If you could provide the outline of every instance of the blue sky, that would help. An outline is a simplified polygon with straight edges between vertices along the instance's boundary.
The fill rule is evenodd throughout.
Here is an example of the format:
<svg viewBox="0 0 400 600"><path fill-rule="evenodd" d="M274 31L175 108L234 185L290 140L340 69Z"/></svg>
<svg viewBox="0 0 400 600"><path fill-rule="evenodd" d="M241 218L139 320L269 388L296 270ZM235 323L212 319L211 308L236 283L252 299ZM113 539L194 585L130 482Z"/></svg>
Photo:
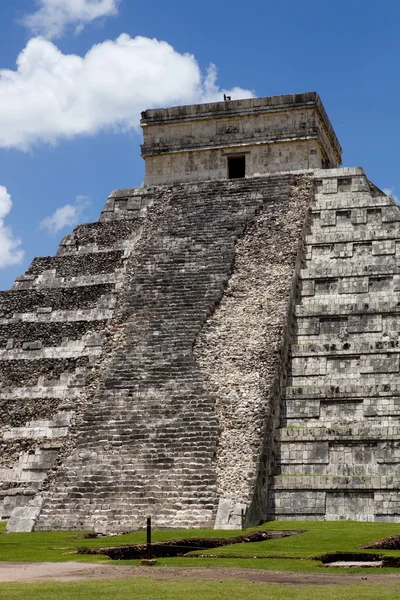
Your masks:
<svg viewBox="0 0 400 600"><path fill-rule="evenodd" d="M132 0L17 0L0 2L0 289L8 289L17 275L24 272L34 256L54 254L61 238L78 222L96 220L109 193L115 188L139 186L145 173L140 153L141 132L138 126L140 113L145 108L219 99L227 89L235 97L273 95L316 90L320 95L344 150L344 166L363 166L374 184L400 194L397 142L400 137L399 103L400 3L392 0L377 3L370 0L325 1L267 0L219 2L204 0L200 3L178 0L143 2Z"/></svg>

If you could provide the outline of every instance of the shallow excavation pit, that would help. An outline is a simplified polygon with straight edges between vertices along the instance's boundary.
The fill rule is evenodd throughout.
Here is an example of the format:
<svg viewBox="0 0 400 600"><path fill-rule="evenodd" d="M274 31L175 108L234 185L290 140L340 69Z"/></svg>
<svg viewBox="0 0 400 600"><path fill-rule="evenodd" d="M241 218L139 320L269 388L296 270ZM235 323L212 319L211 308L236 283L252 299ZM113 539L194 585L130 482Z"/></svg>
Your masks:
<svg viewBox="0 0 400 600"><path fill-rule="evenodd" d="M203 550L225 546L233 544L239 544L253 542L259 542L286 537L299 534L305 532L302 530L288 530L286 531L257 531L229 538L184 538L154 543L151 544L151 551L149 557L149 550L147 544L141 544L102 548L78 548L78 554L99 554L108 556L111 560L127 560L182 556L190 552L197 550Z"/></svg>
<svg viewBox="0 0 400 600"><path fill-rule="evenodd" d="M385 567L400 568L400 557L388 556L384 556L380 554L354 553L339 553L329 553L315 558L322 562L327 567L356 568L380 568Z"/></svg>

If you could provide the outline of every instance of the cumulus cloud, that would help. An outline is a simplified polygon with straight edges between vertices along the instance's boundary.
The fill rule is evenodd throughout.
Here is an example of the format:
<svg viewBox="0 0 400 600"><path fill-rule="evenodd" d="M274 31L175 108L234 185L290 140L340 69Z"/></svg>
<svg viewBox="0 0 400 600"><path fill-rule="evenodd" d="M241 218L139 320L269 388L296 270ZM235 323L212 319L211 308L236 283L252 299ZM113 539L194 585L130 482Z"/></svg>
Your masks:
<svg viewBox="0 0 400 600"><path fill-rule="evenodd" d="M40 224L40 228L44 229L53 234L66 227L74 227L80 221L85 210L90 203L90 198L82 195L78 195L74 204L67 204L59 208L51 215L42 220Z"/></svg>
<svg viewBox="0 0 400 600"><path fill-rule="evenodd" d="M74 25L76 34L83 29L84 25L94 20L118 14L118 5L120 0L37 0L38 10L23 19L23 23L32 33L42 35L49 39L60 37L68 25Z"/></svg>
<svg viewBox="0 0 400 600"><path fill-rule="evenodd" d="M203 76L194 55L180 54L169 43L143 37L132 38L126 34L122 34L114 41L108 40L93 46L84 57L63 54L53 43L42 38L32 38L17 58L17 70L0 70L0 147L26 149L40 142L54 143L63 138L71 138L78 135L90 135L107 128L122 131L138 127L141 111L147 108L181 104L222 100L224 92L234 98L244 98L253 96L251 91L235 87L230 90L220 90L216 81L216 69L213 64Z"/></svg>
<svg viewBox="0 0 400 600"><path fill-rule="evenodd" d="M11 196L7 191L6 187L0 185L0 268L4 268L22 262L24 255L24 251L20 248L21 240L14 237L12 229L4 224L4 218L10 213L12 206Z"/></svg>
<svg viewBox="0 0 400 600"><path fill-rule="evenodd" d="M397 204L400 204L400 200L398 196L395 194L394 193L395 188L394 186L392 187L384 188L382 191L387 195L393 197L393 198Z"/></svg>

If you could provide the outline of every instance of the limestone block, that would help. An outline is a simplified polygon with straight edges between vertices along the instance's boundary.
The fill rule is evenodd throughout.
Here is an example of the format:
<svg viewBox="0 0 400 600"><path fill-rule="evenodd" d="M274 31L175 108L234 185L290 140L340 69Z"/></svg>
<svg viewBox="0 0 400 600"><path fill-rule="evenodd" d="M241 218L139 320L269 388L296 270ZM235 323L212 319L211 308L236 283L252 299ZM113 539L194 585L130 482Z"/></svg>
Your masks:
<svg viewBox="0 0 400 600"><path fill-rule="evenodd" d="M323 357L307 357L303 358L292 358L292 372L293 376L306 375L322 375L326 373L326 359Z"/></svg>
<svg viewBox="0 0 400 600"><path fill-rule="evenodd" d="M338 180L335 178L331 178L327 179L323 179L322 184L322 194L337 194L338 188Z"/></svg>
<svg viewBox="0 0 400 600"><path fill-rule="evenodd" d="M369 277L369 283L368 288L370 292L374 293L379 292L383 292L387 293L393 290L394 285L393 276L382 276L380 277Z"/></svg>
<svg viewBox="0 0 400 600"><path fill-rule="evenodd" d="M314 280L303 280L301 284L301 293L302 297L307 296L314 296L315 292L315 284Z"/></svg>
<svg viewBox="0 0 400 600"><path fill-rule="evenodd" d="M385 398L380 397L376 398L364 398L364 414L366 417L379 416L381 417L386 416L393 416L397 417L400 416L400 404L397 398Z"/></svg>
<svg viewBox="0 0 400 600"><path fill-rule="evenodd" d="M308 491L299 491L282 491L274 493L274 511L277 516L284 515L314 515L325 514L325 492L312 490Z"/></svg>
<svg viewBox="0 0 400 600"><path fill-rule="evenodd" d="M333 255L333 257L338 258L351 258L353 255L353 244L351 243L336 243L338 244L334 244Z"/></svg>
<svg viewBox="0 0 400 600"><path fill-rule="evenodd" d="M319 296L320 295L325 295L327 294L332 295L336 295L338 292L338 288L339 282L337 278L327 278L325 279L316 280L314 284L315 288L315 295Z"/></svg>
<svg viewBox="0 0 400 600"><path fill-rule="evenodd" d="M392 206L389 206L382 208L382 222L387 223L400 221L400 213L399 208L397 205L393 204Z"/></svg>
<svg viewBox="0 0 400 600"><path fill-rule="evenodd" d="M316 442L314 443L297 443L281 444L280 462L283 464L288 464L292 465L297 464L325 464L329 463L328 454L329 449L328 442Z"/></svg>
<svg viewBox="0 0 400 600"><path fill-rule="evenodd" d="M320 406L320 420L327 426L337 423L348 422L348 423L355 422L362 419L365 413L363 401L359 400L354 402L337 400L335 401L321 401Z"/></svg>
<svg viewBox="0 0 400 600"><path fill-rule="evenodd" d="M396 245L395 240L379 240L372 242L372 251L373 255L391 255L396 253Z"/></svg>
<svg viewBox="0 0 400 600"><path fill-rule="evenodd" d="M362 224L366 224L367 222L367 213L366 208L353 208L351 211L351 215L350 219L352 224L355 225Z"/></svg>
<svg viewBox="0 0 400 600"><path fill-rule="evenodd" d="M305 418L320 417L320 400L313 400L304 401L303 399L291 398L287 398L284 406L287 419L293 419L297 418L300 419Z"/></svg>
<svg viewBox="0 0 400 600"><path fill-rule="evenodd" d="M369 291L369 277L347 277L340 280L338 284L338 294L356 294L365 293Z"/></svg>
<svg viewBox="0 0 400 600"><path fill-rule="evenodd" d="M326 514L328 519L337 520L350 519L360 521L373 521L375 512L374 496L373 492L326 492Z"/></svg>
<svg viewBox="0 0 400 600"><path fill-rule="evenodd" d="M360 362L360 373L399 373L399 354L394 354L382 355L376 354L378 355L366 356L362 356Z"/></svg>
<svg viewBox="0 0 400 600"><path fill-rule="evenodd" d="M17 494L7 495L4 498L2 503L0 503L1 513L1 520L9 519L14 510L18 507L25 507L29 500L29 495L28 497L23 495Z"/></svg>
<svg viewBox="0 0 400 600"><path fill-rule="evenodd" d="M232 502L230 498L220 498L218 502L218 506L217 515L215 521L214 529L231 529L229 526L229 520L231 512L231 506Z"/></svg>
<svg viewBox="0 0 400 600"><path fill-rule="evenodd" d="M345 375L348 377L352 377L359 372L359 359L342 356L343 357L329 357L326 361L326 371L327 375L331 374L336 376Z"/></svg>
<svg viewBox="0 0 400 600"><path fill-rule="evenodd" d="M306 318L304 319L299 319L297 320L299 335L318 335L320 328L320 323L318 318Z"/></svg>
<svg viewBox="0 0 400 600"><path fill-rule="evenodd" d="M393 279L393 291L395 292L399 292L400 290L400 275L398 274L394 274ZM392 318L396 318L397 320L397 316Z"/></svg>
<svg viewBox="0 0 400 600"><path fill-rule="evenodd" d="M367 179L365 176L353 176L352 179L352 192L369 192L369 187Z"/></svg>
<svg viewBox="0 0 400 600"><path fill-rule="evenodd" d="M332 210L322 210L320 213L320 223L321 227L331 227L336 226L336 211Z"/></svg>
<svg viewBox="0 0 400 600"><path fill-rule="evenodd" d="M34 499L29 501L29 503L25 506L14 508L8 521L6 528L7 532L28 532L32 531L43 503L43 497L38 496Z"/></svg>
<svg viewBox="0 0 400 600"><path fill-rule="evenodd" d="M333 316L331 317L324 317L319 320L320 324L320 334L324 336L331 336L338 337L342 336L346 334L348 330L348 317L339 317Z"/></svg>
<svg viewBox="0 0 400 600"><path fill-rule="evenodd" d="M366 314L362 315L350 315L348 318L348 329L349 333L362 333L378 331L382 331L382 315L373 315Z"/></svg>

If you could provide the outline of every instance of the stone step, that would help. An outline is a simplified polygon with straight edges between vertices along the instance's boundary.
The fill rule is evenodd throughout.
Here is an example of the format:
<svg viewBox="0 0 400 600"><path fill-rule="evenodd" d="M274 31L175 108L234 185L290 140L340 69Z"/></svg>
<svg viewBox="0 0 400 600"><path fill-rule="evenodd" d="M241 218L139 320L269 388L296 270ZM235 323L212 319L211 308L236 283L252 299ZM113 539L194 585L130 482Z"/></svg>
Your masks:
<svg viewBox="0 0 400 600"><path fill-rule="evenodd" d="M372 207L393 206L395 201L389 196L383 195L374 197L368 192L339 192L335 194L325 194L317 193L316 196L313 208L313 212L317 212L321 210L351 210L355 208L363 208L367 209Z"/></svg>
<svg viewBox="0 0 400 600"><path fill-rule="evenodd" d="M72 234L64 237L61 242L57 252L57 256L76 253L83 254L89 252L96 252L125 249L133 241L129 241L133 234L140 226L138 219L126 219L121 222L110 221L108 222L97 222L78 225L74 230Z"/></svg>
<svg viewBox="0 0 400 600"><path fill-rule="evenodd" d="M356 425L352 424L344 426L324 427L320 424L316 423L314 427L297 427L281 428L277 430L277 439L282 443L288 443L324 441L371 441L378 442L384 440L400 440L400 426L396 425L387 427L383 426L374 428L367 424Z"/></svg>
<svg viewBox="0 0 400 600"><path fill-rule="evenodd" d="M60 377L60 381L52 385L47 381L45 387L43 380L36 386L24 386L0 387L0 402L16 401L22 401L27 400L39 404L39 401L44 401L48 398L53 398L66 403L70 402L74 403L80 395L81 390L74 387L73 380L77 376L73 373L72 377L68 375Z"/></svg>
<svg viewBox="0 0 400 600"><path fill-rule="evenodd" d="M15 427L26 426L27 423L35 419L50 419L59 412L62 405L63 399L50 396L45 396L45 391L42 387L42 396L38 398L15 397L0 399L0 417L2 425Z"/></svg>
<svg viewBox="0 0 400 600"><path fill-rule="evenodd" d="M318 476L303 476L289 475L287 476L278 476L273 478L271 482L273 489L277 491L282 490L305 490L309 491L314 490L328 491L339 490L341 491L350 490L354 491L363 490L370 492L376 490L395 490L398 494L400 490L400 475L384 476L374 475L350 476L330 476L324 475Z"/></svg>
<svg viewBox="0 0 400 600"><path fill-rule="evenodd" d="M306 386L287 386L285 392L285 398L302 398L306 399L319 398L353 398L378 397L382 398L389 397L400 397L400 381L383 383L378 381L368 386L365 382L358 384L343 381L335 385L330 384L326 382L320 386L304 385Z"/></svg>
<svg viewBox="0 0 400 600"><path fill-rule="evenodd" d="M38 309L38 312L14 313L12 317L0 319L0 325L8 325L11 323L20 323L24 324L29 323L52 323L56 324L63 323L74 323L84 321L93 322L100 321L109 322L112 318L114 314L114 309L116 302L116 297L114 293L112 296L102 296L99 301L100 306L108 304L108 308L81 309L69 310L59 310L51 311L51 309Z"/></svg>
<svg viewBox="0 0 400 600"><path fill-rule="evenodd" d="M85 506L91 501L91 515L113 523L108 506L113 506L116 492L125 500L118 517L126 521L136 520L131 508L137 506L143 516L155 505L158 518L166 521L174 512L171 508L171 497L182 502L182 514L177 518L180 524L188 521L197 526L206 519L211 523L216 509L216 477L213 462L219 431L213 399L204 388L204 379L193 358L193 346L199 331L220 300L231 273L235 257L235 244L264 204L271 234L265 238L271 245L270 266L294 265L297 248L289 242L272 251L271 235L293 238L284 227L283 216L290 208L290 192L296 177L289 175L257 181L229 182L175 186L139 191L121 190L111 197L102 216L105 220L122 219L135 212L137 216L154 201L148 216L155 219L158 211L164 210L162 222L153 221L153 228L145 231L136 249L139 255L123 302L129 320L123 339L110 364L94 399L88 406L79 427L75 450L46 497L38 527L43 528L62 522L63 527L88 525L92 519ZM193 506L199 514L190 514Z"/></svg>
<svg viewBox="0 0 400 600"><path fill-rule="evenodd" d="M295 305L295 317L305 319L316 316L325 317L338 317L350 319L354 324L359 323L381 322L381 315L390 314L396 315L400 313L400 301L394 298L383 301L380 301L372 296L365 296L358 302L341 302L324 305L317 302L304 305ZM364 332L376 331L376 327L365 330L364 326Z"/></svg>
<svg viewBox="0 0 400 600"><path fill-rule="evenodd" d="M89 253L85 254L38 257L33 260L30 266L26 271L26 275L37 277L44 274L49 271L54 271L56 276L61 277L71 278L83 275L96 275L104 273L113 273L121 264L123 253L122 251L110 251L106 252Z"/></svg>
<svg viewBox="0 0 400 600"><path fill-rule="evenodd" d="M52 271L46 271L44 274L37 277L33 275L23 275L17 278L12 288L14 290L22 290L60 288L75 288L80 286L97 285L112 285L117 288L123 276L123 270L107 274L91 275L85 276L85 275L69 278L57 276L54 270Z"/></svg>
<svg viewBox="0 0 400 600"><path fill-rule="evenodd" d="M94 336L102 332L109 321L103 320L74 321L74 322L21 322L11 321L7 323L0 323L0 348L6 348L13 349L22 348L25 344L30 343L41 342L42 346L57 346L77 340L81 340L83 337Z"/></svg>
<svg viewBox="0 0 400 600"><path fill-rule="evenodd" d="M339 263L337 259L332 259L326 264L318 264L312 263L312 267L302 269L300 274L301 280L335 278L355 277L376 276L383 276L387 275L391 277L400 275L400 256L396 257L388 256L379 256L375 257L371 256L370 259L360 260L353 262L349 260L343 260Z"/></svg>
<svg viewBox="0 0 400 600"><path fill-rule="evenodd" d="M338 243L370 243L373 241L399 241L399 225L396 221L392 223L386 223L384 228L371 228L365 223L356 224L353 229L341 230L322 228L317 229L306 236L306 245L308 246L333 244Z"/></svg>
<svg viewBox="0 0 400 600"><path fill-rule="evenodd" d="M33 360L0 360L0 384L2 387L11 386L33 386L37 385L40 378L50 381L57 379L64 374L72 374L76 373L77 369L82 369L90 366L89 356L80 356L75 358L47 359L48 358Z"/></svg>
<svg viewBox="0 0 400 600"><path fill-rule="evenodd" d="M82 286L70 289L56 289L20 290L0 291L0 319L11 318L14 314L29 313L33 311L45 312L71 310L77 309L81 310L94 308L98 307L103 297L109 296L113 291L115 287L111 284L102 285Z"/></svg>
<svg viewBox="0 0 400 600"><path fill-rule="evenodd" d="M297 343L291 345L291 354L293 358L302 357L347 356L352 355L360 356L366 354L370 355L386 353L389 354L396 354L400 352L400 339L384 339L381 332L376 332L376 339L362 341L355 339L340 340L333 337L329 341L329 338L309 342L305 341L300 342L297 338ZM301 340L306 340L305 335ZM366 339L364 334L362 339Z"/></svg>
<svg viewBox="0 0 400 600"><path fill-rule="evenodd" d="M345 464L341 463L319 464L306 464L306 461L296 464L290 459L285 462L282 458L279 463L280 467L280 472L282 476L315 476L338 477L363 477L382 476L386 477L395 476L400 476L400 461L395 464L389 464L383 460L377 463L372 464L367 461L358 463L352 461Z"/></svg>

